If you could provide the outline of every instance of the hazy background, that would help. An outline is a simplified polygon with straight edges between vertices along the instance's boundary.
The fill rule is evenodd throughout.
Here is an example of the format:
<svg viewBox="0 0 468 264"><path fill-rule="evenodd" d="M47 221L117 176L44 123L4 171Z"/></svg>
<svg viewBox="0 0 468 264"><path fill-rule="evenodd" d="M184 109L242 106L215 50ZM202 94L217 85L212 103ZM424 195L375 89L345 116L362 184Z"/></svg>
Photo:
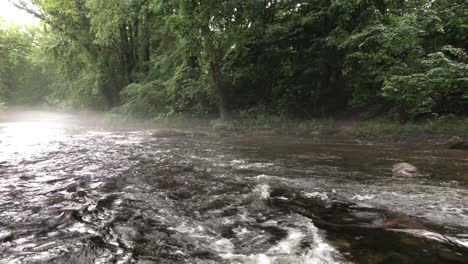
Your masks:
<svg viewBox="0 0 468 264"><path fill-rule="evenodd" d="M0 0L0 17L1 17L7 21L11 21L15 23L15 24L28 25L34 25L39 24L40 20L38 19L26 12L18 9L13 6L8 0ZM28 0L24 0L28 2L30 1Z"/></svg>

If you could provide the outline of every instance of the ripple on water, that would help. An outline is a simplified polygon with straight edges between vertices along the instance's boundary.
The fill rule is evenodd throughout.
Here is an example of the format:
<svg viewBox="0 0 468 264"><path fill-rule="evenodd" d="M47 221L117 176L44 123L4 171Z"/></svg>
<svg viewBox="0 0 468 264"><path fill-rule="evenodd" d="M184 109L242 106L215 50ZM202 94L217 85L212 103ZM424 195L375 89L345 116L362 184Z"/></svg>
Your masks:
<svg viewBox="0 0 468 264"><path fill-rule="evenodd" d="M325 240L311 220L305 218L297 215L291 215L286 218L281 220L281 228L284 228L287 233L286 237L279 241L263 252L248 255L236 254L233 250L233 246L231 242L224 239L219 241L219 245L223 247L219 253L222 258L234 263L309 263L325 264L340 263L345 263L339 252ZM263 226L278 227L278 221L263 222Z"/></svg>
<svg viewBox="0 0 468 264"><path fill-rule="evenodd" d="M333 146L321 146L323 154L311 149L302 154L294 154L295 148L287 153L264 152L261 147L237 147L206 137L197 137L187 133L144 131L110 131L86 127L72 128L50 121L46 123L0 124L0 250L5 263L46 263L55 259L61 263L128 263L146 260L153 263L175 262L198 263L313 263L322 264L346 262L335 237L353 237L348 241L341 242L359 246L344 252L357 255L374 249L372 247L360 242L366 234L387 225L399 232L443 243L448 241L467 247L466 228L451 229L450 233L428 231L429 225L415 223L415 219L423 219L449 227L468 227L468 191L458 184L449 181L441 184L428 184L427 179L391 179L384 173L374 176L375 170L366 170L367 165L346 155L355 151L345 144ZM352 233L363 229L354 229L347 223L355 223L374 226L358 237ZM384 150L373 149L379 154L400 149L386 146ZM399 245L384 245L387 251L397 250ZM395 160L395 157L379 157L378 162ZM407 217L409 225L400 218L393 219L394 215ZM338 231L327 228L329 219ZM31 138L31 131L40 136ZM33 125L37 130L25 128ZM403 243L396 237L395 243ZM316 227L327 229L327 233Z"/></svg>

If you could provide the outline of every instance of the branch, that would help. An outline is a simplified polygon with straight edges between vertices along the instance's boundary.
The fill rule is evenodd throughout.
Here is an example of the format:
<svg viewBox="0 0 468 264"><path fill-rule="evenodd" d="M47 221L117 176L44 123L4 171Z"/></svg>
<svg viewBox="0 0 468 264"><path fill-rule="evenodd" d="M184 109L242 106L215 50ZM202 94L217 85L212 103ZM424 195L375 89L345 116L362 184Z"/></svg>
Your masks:
<svg viewBox="0 0 468 264"><path fill-rule="evenodd" d="M42 20L46 20L45 16L32 8L33 7L28 6L28 4L27 2L23 0L19 0L18 3L13 0L7 0L17 8L21 10L25 11L33 16Z"/></svg>

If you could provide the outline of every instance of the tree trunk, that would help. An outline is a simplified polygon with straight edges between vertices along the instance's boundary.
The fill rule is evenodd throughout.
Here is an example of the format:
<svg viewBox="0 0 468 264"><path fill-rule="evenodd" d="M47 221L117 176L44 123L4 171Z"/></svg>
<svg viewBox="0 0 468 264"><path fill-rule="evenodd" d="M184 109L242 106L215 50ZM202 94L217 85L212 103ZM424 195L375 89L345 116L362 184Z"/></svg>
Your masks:
<svg viewBox="0 0 468 264"><path fill-rule="evenodd" d="M120 31L121 43L120 51L121 55L121 63L122 71L124 78L124 83L125 87L129 82L130 84L129 75L129 66L128 47L128 38L126 32L126 27L122 25Z"/></svg>
<svg viewBox="0 0 468 264"><path fill-rule="evenodd" d="M143 37L143 71L146 75L149 72L150 68L149 63L150 65L151 48L150 35L151 37L150 28L150 23L152 16L152 15L148 9L148 7L146 7L145 12L143 32L144 32Z"/></svg>
<svg viewBox="0 0 468 264"><path fill-rule="evenodd" d="M132 55L134 59L135 63L134 67L135 67L138 71L142 64L142 63L140 59L139 52L138 48L140 43L139 35L140 25L139 19L137 14L134 20L133 28L132 26L131 28L133 31L131 44L132 46Z"/></svg>
<svg viewBox="0 0 468 264"><path fill-rule="evenodd" d="M226 89L226 84L222 78L219 65L215 62L211 62L210 65L212 78L215 86L215 89L217 97L217 104L221 120L228 120L232 118L232 115L231 110L229 105L228 96Z"/></svg>
<svg viewBox="0 0 468 264"><path fill-rule="evenodd" d="M127 83L132 83L133 81L132 74L131 74L134 68L135 64L134 56L133 51L133 35L131 27L128 25L123 25L121 31L122 36L123 51L125 54L125 62L124 66Z"/></svg>

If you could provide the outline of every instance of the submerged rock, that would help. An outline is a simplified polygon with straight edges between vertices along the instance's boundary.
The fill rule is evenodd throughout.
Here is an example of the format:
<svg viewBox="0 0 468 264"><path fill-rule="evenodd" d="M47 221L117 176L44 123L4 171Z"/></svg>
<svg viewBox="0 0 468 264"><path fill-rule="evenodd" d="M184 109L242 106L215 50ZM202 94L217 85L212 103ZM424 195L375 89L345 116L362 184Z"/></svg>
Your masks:
<svg viewBox="0 0 468 264"><path fill-rule="evenodd" d="M452 136L446 143L447 147L450 149L461 149L468 150L468 142L466 142L461 138L457 136Z"/></svg>
<svg viewBox="0 0 468 264"><path fill-rule="evenodd" d="M404 162L393 165L392 171L394 176L401 176L405 177L410 176L416 176L418 170L414 165Z"/></svg>

